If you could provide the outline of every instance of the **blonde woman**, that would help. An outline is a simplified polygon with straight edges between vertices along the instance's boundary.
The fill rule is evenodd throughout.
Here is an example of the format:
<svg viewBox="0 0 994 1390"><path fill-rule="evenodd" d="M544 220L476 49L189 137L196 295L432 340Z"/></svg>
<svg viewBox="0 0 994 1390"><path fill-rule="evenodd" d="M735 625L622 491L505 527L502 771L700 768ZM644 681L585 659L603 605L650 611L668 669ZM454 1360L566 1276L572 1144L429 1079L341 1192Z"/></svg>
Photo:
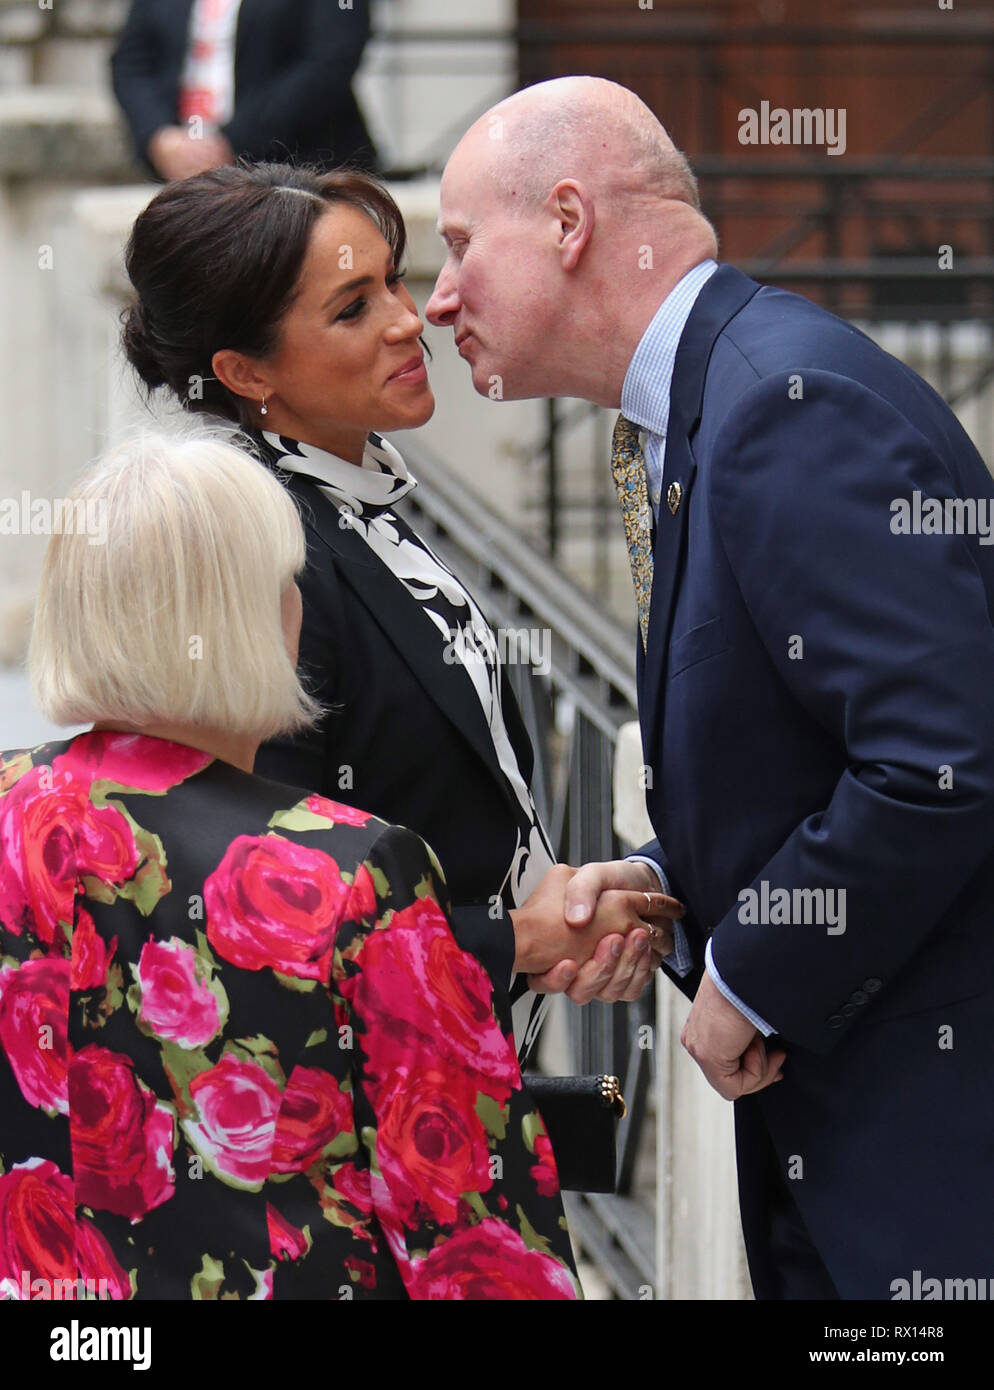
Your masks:
<svg viewBox="0 0 994 1390"><path fill-rule="evenodd" d="M490 978L451 936L444 876L431 850L414 834L318 794L260 779L251 771L260 740L308 726L319 713L295 675L301 604L294 580L305 560L304 534L291 497L269 470L215 434L198 437L143 436L89 472L75 494L103 512L105 544L79 533L51 538L29 656L36 703L56 723L94 722L91 730L66 741L0 755L0 1283L11 1297L62 1296L69 1280L116 1298L253 1298L572 1299L579 1296L552 1157L540 1118L523 1090L514 1049L493 1016ZM590 955L597 936L564 927L547 960Z"/></svg>

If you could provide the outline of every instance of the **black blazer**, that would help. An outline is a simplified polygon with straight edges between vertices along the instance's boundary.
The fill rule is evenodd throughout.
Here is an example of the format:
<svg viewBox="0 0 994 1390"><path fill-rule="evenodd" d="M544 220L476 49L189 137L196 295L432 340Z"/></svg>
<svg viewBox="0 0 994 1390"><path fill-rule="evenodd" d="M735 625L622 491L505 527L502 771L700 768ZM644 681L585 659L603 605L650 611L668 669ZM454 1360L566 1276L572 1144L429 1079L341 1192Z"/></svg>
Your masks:
<svg viewBox="0 0 994 1390"><path fill-rule="evenodd" d="M355 0L351 9L342 9L335 0L242 0L237 23L235 54L235 111L222 130L237 154L256 160L315 160L328 168L348 162L372 169L376 152L350 87L370 31L368 0ZM161 126L177 123L180 78L185 57L193 0L134 0L111 61L113 88L127 119L139 158L147 165L148 140Z"/></svg>
<svg viewBox="0 0 994 1390"><path fill-rule="evenodd" d="M299 782L415 830L431 845L444 865L452 900L454 928L461 945L479 958L493 979L499 1005L513 973L514 943L511 921L490 903L499 892L514 850L517 823L509 789L501 771L479 700L463 666L444 662L439 634L416 601L351 528L340 526L339 510L310 479L295 473L278 473L299 504L307 534L307 567L298 581L304 603L299 666L311 692L332 710L314 731L262 745L255 764L256 774L284 782ZM502 701L508 734L526 782L533 771L533 750L505 674ZM259 454L272 463L275 456L256 434Z"/></svg>

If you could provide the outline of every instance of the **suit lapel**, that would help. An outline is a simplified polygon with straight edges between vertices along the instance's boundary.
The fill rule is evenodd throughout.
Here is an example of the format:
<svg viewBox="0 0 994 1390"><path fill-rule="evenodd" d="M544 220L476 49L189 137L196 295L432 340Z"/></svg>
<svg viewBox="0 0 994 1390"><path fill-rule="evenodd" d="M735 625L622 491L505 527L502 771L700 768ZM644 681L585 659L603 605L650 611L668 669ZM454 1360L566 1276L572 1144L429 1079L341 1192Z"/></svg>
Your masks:
<svg viewBox="0 0 994 1390"><path fill-rule="evenodd" d="M730 265L721 265L703 287L688 317L676 354L670 392L670 407L663 467L662 489L654 548L653 574L646 656L639 663L639 699L644 751L648 766L659 767L670 640L678 586L687 565L688 519L697 469L691 442L699 423L707 370L714 344L728 323L761 287Z"/></svg>
<svg viewBox="0 0 994 1390"><path fill-rule="evenodd" d="M653 566L653 578L647 639L647 658L643 664L643 681L640 687L640 711L642 715L643 742L648 766L655 766L661 727L671 628L679 578L684 568L690 498L696 467L687 437L682 431L673 431L671 414L664 459L663 490L656 530ZM674 513L666 501L667 494L674 485L680 488L680 502Z"/></svg>
<svg viewBox="0 0 994 1390"><path fill-rule="evenodd" d="M336 571L387 636L431 698L483 760L507 797L517 807L498 760L492 736L471 678L458 658L448 665L442 657L440 632L413 596L381 560L372 553L362 536L351 525L341 526L341 512L305 474L283 472L286 487L308 508L318 535L334 556Z"/></svg>

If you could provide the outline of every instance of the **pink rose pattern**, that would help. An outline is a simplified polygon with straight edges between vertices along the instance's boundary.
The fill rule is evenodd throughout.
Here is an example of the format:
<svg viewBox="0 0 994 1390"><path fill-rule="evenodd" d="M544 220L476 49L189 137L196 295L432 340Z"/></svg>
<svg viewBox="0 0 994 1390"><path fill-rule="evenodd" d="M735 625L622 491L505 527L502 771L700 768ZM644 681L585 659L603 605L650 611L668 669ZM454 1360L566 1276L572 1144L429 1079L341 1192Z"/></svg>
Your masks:
<svg viewBox="0 0 994 1390"><path fill-rule="evenodd" d="M370 821L371 817L368 813L332 800L318 794L313 794L306 798L305 804L311 813L325 818L334 824L363 827Z"/></svg>
<svg viewBox="0 0 994 1390"><path fill-rule="evenodd" d="M53 759L53 766L73 773L79 782L89 786L95 781L108 782L117 787L161 794L200 771L212 761L211 755L201 750L174 743L138 735L98 731L71 742L65 752Z"/></svg>
<svg viewBox="0 0 994 1390"><path fill-rule="evenodd" d="M176 1183L172 1166L174 1117L170 1106L157 1101L153 1092L137 1077L131 1058L91 1044L76 1054L69 1067L68 1086L71 1143L77 1199L90 1208L116 1213L135 1222L171 1197Z"/></svg>
<svg viewBox="0 0 994 1390"><path fill-rule="evenodd" d="M231 1185L257 1190L270 1174L281 1098L280 1086L260 1065L225 1052L216 1065L198 1074L190 1084L189 1091L196 1117L183 1121L183 1128L191 1145L221 1179Z"/></svg>
<svg viewBox="0 0 994 1390"><path fill-rule="evenodd" d="M298 978L328 982L336 927L349 892L334 861L325 853L272 834L237 837L204 886L209 942L228 962L249 970L273 969Z"/></svg>
<svg viewBox="0 0 994 1390"><path fill-rule="evenodd" d="M68 1071L70 1055L67 1027L70 985L70 963L64 959L35 957L16 967L8 964L0 967L0 1044L18 1084L22 1096L31 1105L52 1114L69 1114Z"/></svg>
<svg viewBox="0 0 994 1390"><path fill-rule="evenodd" d="M16 936L26 923L43 943L51 946L61 925L73 924L75 886L79 876L88 875L112 886L131 878L139 862L131 828L114 806L93 806L86 785L77 781L68 771L52 766L34 767L8 790L0 802L0 924Z"/></svg>
<svg viewBox="0 0 994 1390"><path fill-rule="evenodd" d="M0 757L0 1297L73 1297L76 1280L96 1281L110 1298L249 1298L574 1299L579 1297L551 1147L521 1083L514 1047L493 1016L490 979L450 934L444 882L423 842L352 807L313 794L287 808L277 786L245 775L243 795L230 795L231 768L180 744L124 734L95 733Z"/></svg>
<svg viewBox="0 0 994 1390"><path fill-rule="evenodd" d="M117 949L116 936L107 944L97 932L92 917L86 909L78 905L72 943L71 970L71 989L83 992L106 988L109 968Z"/></svg>
<svg viewBox="0 0 994 1390"><path fill-rule="evenodd" d="M167 941L157 941L151 936L142 949L137 966L133 968L140 997L138 1017L152 1035L190 1049L204 1046L216 1036L221 1026L221 1009L227 1002L222 987L204 978L204 961L192 946L175 937Z"/></svg>
<svg viewBox="0 0 994 1390"><path fill-rule="evenodd" d="M0 1293L12 1298L75 1298L80 1286L119 1300L131 1297L131 1281L95 1224L78 1214L73 1178L61 1172L54 1162L35 1158L16 1164L0 1178Z"/></svg>
<svg viewBox="0 0 994 1390"><path fill-rule="evenodd" d="M415 1262L413 1266L411 1296L418 1299L499 1300L510 1298L549 1301L572 1300L575 1296L572 1279L565 1270L526 1245L520 1234L503 1221L489 1217L477 1225L465 1228Z"/></svg>

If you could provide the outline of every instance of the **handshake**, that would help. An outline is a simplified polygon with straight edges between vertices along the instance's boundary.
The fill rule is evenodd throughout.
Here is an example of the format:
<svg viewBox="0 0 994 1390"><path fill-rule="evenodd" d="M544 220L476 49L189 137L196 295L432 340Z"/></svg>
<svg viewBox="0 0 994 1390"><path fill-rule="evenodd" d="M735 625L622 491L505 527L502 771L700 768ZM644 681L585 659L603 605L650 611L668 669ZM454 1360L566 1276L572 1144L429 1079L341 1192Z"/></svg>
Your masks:
<svg viewBox="0 0 994 1390"><path fill-rule="evenodd" d="M672 922L684 916L684 906L661 891L658 877L645 862L620 860L590 864L578 870L563 864L553 866L523 905L510 913L515 937L515 970L528 974L530 987L540 993L565 992L575 1003L633 1001L641 995L653 972L674 947Z"/></svg>

